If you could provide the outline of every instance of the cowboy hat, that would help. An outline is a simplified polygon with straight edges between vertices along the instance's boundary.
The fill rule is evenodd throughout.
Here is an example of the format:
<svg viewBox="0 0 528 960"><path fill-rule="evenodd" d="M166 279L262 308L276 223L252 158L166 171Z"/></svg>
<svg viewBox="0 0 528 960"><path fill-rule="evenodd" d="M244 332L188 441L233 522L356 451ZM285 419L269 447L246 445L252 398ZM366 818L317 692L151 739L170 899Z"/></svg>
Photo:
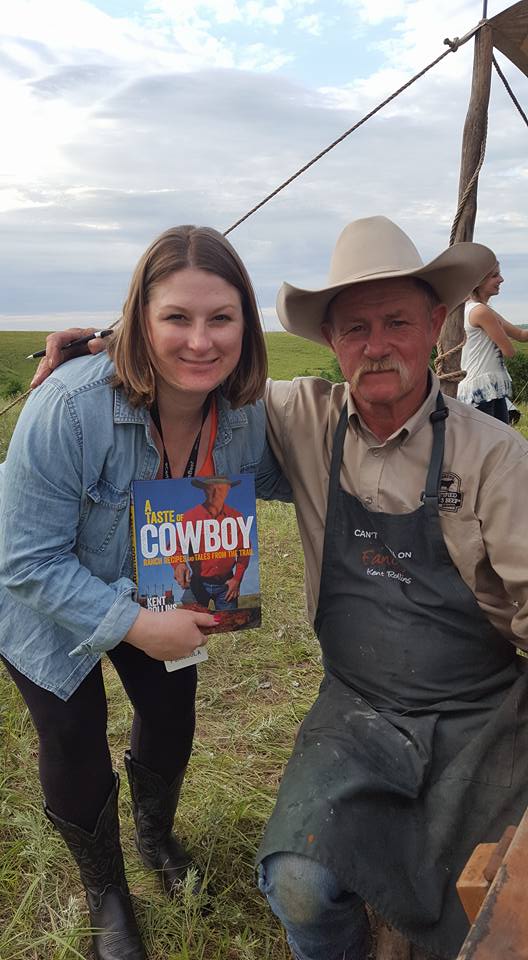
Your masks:
<svg viewBox="0 0 528 960"><path fill-rule="evenodd" d="M210 485L225 484L234 487L240 485L241 481L239 480L233 480L226 476L212 476L214 477L194 478L191 481L191 485L203 489L207 489Z"/></svg>
<svg viewBox="0 0 528 960"><path fill-rule="evenodd" d="M412 277L420 278L431 286L449 312L464 300L496 263L496 257L488 247L470 242L461 242L450 247L425 266L414 244L401 228L383 215L353 221L347 225L338 238L332 258L327 286L318 290L304 290L283 282L277 297L277 314L286 331L328 345L320 329L329 303L341 291L355 284L382 279Z"/></svg>

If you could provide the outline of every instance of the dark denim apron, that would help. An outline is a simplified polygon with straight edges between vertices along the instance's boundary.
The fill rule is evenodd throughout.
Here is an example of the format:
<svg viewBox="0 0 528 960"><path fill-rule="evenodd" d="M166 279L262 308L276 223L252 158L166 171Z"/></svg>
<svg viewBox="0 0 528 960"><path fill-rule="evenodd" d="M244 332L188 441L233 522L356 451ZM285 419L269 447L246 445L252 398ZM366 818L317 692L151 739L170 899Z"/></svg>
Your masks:
<svg viewBox="0 0 528 960"><path fill-rule="evenodd" d="M360 501L340 488L340 470L348 417L344 407L334 436L319 601L315 626L322 649L325 676L316 702L304 721L280 787L277 802L257 858L283 850L311 856L335 872L346 888L357 893L413 941L445 958L455 957L469 927L455 891L455 881L476 843L497 840L508 823L517 823L528 804L528 674L520 674L514 648L490 624L452 562L443 538L438 511L438 493L443 460L447 409L440 393L432 416L433 447L422 503L413 513L393 515L366 511Z"/></svg>

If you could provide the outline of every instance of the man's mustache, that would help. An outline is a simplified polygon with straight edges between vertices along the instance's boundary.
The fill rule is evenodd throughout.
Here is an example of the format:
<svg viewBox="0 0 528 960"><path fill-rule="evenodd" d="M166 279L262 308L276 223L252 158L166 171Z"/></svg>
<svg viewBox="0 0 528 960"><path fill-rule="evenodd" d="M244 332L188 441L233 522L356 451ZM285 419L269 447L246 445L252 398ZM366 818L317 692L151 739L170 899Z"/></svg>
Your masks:
<svg viewBox="0 0 528 960"><path fill-rule="evenodd" d="M406 386L408 381L408 370L405 364L395 358L387 357L377 360L365 360L354 373L350 381L350 385L352 389L356 389L363 374L393 371L399 375L402 386Z"/></svg>

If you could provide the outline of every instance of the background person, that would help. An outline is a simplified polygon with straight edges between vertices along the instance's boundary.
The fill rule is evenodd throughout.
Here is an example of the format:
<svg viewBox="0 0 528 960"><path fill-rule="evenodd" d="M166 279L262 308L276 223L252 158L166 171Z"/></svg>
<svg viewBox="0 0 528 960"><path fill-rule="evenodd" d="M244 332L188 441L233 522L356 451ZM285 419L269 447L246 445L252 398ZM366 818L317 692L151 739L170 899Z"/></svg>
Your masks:
<svg viewBox="0 0 528 960"><path fill-rule="evenodd" d="M145 954L130 902L119 838L116 776L113 772L106 734L107 707L100 658L107 652L134 707L130 749L126 757L139 850L146 865L159 871L166 892L172 893L192 860L171 830L194 734L196 667L167 672L162 661L189 655L206 640L203 630L216 622L212 614L178 610L159 612L142 609L136 601L131 564L129 510L131 480L167 476L229 474L255 470L265 446L263 407L253 405L264 389L266 353L255 297L247 272L231 245L215 230L185 226L166 231L148 248L135 269L121 319L105 353L96 358L84 357L60 368L30 397L18 421L1 474L0 523L0 654L28 707L39 737L39 771L48 815L76 859L86 891L97 960L144 960Z"/></svg>
<svg viewBox="0 0 528 960"><path fill-rule="evenodd" d="M515 326L499 315L488 303L489 299L499 293L503 279L500 272L500 266L497 261L493 268L472 292L464 306L464 331L466 337L461 356L461 368L466 371L466 377L458 385L457 398L506 423L510 422L507 398L511 396L512 382L503 358L515 356L515 349L511 341L528 342L528 331Z"/></svg>

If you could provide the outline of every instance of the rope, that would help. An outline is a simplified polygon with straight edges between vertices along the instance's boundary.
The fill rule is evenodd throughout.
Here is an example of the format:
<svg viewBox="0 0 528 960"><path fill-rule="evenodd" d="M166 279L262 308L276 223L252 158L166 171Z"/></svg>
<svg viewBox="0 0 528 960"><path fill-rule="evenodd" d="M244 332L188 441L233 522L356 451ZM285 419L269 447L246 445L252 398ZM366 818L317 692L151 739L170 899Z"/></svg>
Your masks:
<svg viewBox="0 0 528 960"><path fill-rule="evenodd" d="M442 353L438 353L435 359L435 363L440 362L448 356L454 353L459 350L461 350L465 342L465 338L462 342L455 346Z"/></svg>
<svg viewBox="0 0 528 960"><path fill-rule="evenodd" d="M526 125L528 126L528 118L514 94L506 78L498 64L494 54L492 60L493 65L504 85L512 100L519 112Z"/></svg>
<svg viewBox="0 0 528 960"><path fill-rule="evenodd" d="M476 168L465 189L459 202L455 217L452 226L449 242L449 246L453 245L455 241L456 231L466 203L476 183L484 161L487 138L488 120L486 114L486 119L483 137L481 144L480 156Z"/></svg>
<svg viewBox="0 0 528 960"><path fill-rule="evenodd" d="M443 372L442 368L444 359L449 356L461 350L465 340L444 352L438 352L434 362L435 371L440 381L460 382L466 375L466 371L462 370Z"/></svg>
<svg viewBox="0 0 528 960"><path fill-rule="evenodd" d="M528 380L521 389L516 397L512 402L515 406L520 399L527 388L528 386Z"/></svg>
<svg viewBox="0 0 528 960"><path fill-rule="evenodd" d="M458 383L464 379L466 375L466 371L462 370L446 372L441 372L435 371L439 380L441 381L456 382Z"/></svg>
<svg viewBox="0 0 528 960"><path fill-rule="evenodd" d="M28 397L28 396L33 391L29 390L16 397L13 401L0 411L0 416L6 413L10 409L22 400Z"/></svg>
<svg viewBox="0 0 528 960"><path fill-rule="evenodd" d="M445 51L384 100L299 169L245 214L231 225L224 233L225 237L284 189L319 160L333 149L399 95L451 53L457 52L460 46L472 37L480 29L481 23L475 29L461 39L457 38L452 41L448 39L443 40L449 49Z"/></svg>

